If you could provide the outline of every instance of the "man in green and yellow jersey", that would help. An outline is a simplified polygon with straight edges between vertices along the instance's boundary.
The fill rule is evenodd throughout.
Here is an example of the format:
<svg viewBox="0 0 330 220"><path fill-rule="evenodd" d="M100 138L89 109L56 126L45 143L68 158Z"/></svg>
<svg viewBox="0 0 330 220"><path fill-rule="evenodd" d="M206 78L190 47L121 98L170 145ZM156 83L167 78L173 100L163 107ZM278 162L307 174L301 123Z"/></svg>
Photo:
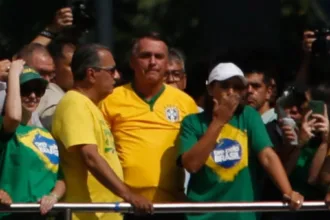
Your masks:
<svg viewBox="0 0 330 220"><path fill-rule="evenodd" d="M66 202L84 203L99 202L118 202L125 201L131 203L138 212L152 212L152 204L147 200L139 195L132 193L129 189L123 182L123 174L121 165L116 151L114 145L112 135L97 104L105 97L112 92L115 82L114 77L119 74L116 70L115 63L111 53L107 48L101 45L93 44L82 46L76 50L73 56L71 65L74 79L74 85L73 89L67 92L57 106L55 113L53 117L52 130L53 135L59 146L59 151L67 189L64 200ZM73 220L121 220L122 216L118 213L74 213Z"/></svg>
<svg viewBox="0 0 330 220"><path fill-rule="evenodd" d="M100 103L100 107L110 127L114 137L116 147L123 169L125 183L129 186L132 191L144 196L154 202L174 202L183 199L184 190L183 185L184 174L183 169L176 166L176 158L177 150L174 146L180 128L180 124L182 120L186 115L197 112L197 107L193 99L183 92L171 86L164 84L165 72L167 68L168 50L167 45L158 33L151 33L138 38L134 41L130 63L134 73L134 78L133 82L122 86L115 89L114 92ZM154 219L177 219L182 218L182 215L164 216L154 215ZM128 216L124 219L135 219L138 217Z"/></svg>

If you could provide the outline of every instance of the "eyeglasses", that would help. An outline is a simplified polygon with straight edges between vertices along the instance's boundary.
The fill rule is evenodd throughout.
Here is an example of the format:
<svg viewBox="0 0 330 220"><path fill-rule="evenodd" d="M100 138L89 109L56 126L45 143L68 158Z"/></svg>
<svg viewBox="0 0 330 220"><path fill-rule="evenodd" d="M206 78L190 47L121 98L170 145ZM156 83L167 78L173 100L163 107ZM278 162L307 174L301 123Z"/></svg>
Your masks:
<svg viewBox="0 0 330 220"><path fill-rule="evenodd" d="M111 66L109 67L90 67L92 68L99 71L102 70L108 72L112 73L110 74L115 74L115 73L117 69L117 67L115 66Z"/></svg>
<svg viewBox="0 0 330 220"><path fill-rule="evenodd" d="M181 69L179 70L166 71L165 73L165 77L168 78L171 76L175 79L179 80L183 77L185 73L183 69Z"/></svg>

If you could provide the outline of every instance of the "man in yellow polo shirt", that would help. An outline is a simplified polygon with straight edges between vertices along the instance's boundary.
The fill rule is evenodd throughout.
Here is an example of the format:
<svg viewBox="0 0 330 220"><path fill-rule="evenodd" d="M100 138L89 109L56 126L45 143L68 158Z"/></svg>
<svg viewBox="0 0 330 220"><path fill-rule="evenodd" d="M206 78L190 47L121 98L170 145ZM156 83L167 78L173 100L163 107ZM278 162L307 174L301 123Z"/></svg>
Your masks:
<svg viewBox="0 0 330 220"><path fill-rule="evenodd" d="M197 107L193 99L183 92L171 86L163 84L167 67L168 53L168 48L164 40L156 33L150 33L135 40L133 45L130 63L134 72L134 79L132 83L124 85L115 89L114 92L100 103L100 107L110 127L114 137L116 147L123 169L125 183L129 186L132 191L144 196L154 202L175 202L183 199L184 190L183 185L184 173L182 169L177 167L176 162L177 149L173 146L178 135L182 119L187 115L197 112ZM181 219L181 215L154 215L152 219ZM127 216L124 219L144 219L143 217Z"/></svg>
<svg viewBox="0 0 330 220"><path fill-rule="evenodd" d="M71 65L74 79L74 84L73 89L67 92L58 104L53 118L52 129L52 133L58 144L62 167L67 188L64 201L72 203L111 202L118 202L125 201L131 203L137 212L152 212L152 205L148 200L137 194L132 192L123 182L123 174L121 165L116 151L114 145L112 135L105 121L101 112L97 106L99 102L112 92L115 82L114 77L118 75L113 57L110 51L105 46L94 44L87 44L77 49L73 56ZM122 216L118 213L84 213L80 212L73 215L73 220L121 220Z"/></svg>

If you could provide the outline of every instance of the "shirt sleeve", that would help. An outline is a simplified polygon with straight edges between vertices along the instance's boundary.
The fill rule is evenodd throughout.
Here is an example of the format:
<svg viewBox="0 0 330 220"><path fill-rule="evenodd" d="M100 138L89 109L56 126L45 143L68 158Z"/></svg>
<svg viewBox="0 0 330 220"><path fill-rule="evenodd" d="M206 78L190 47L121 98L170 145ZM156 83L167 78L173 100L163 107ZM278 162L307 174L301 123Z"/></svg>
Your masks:
<svg viewBox="0 0 330 220"><path fill-rule="evenodd" d="M249 142L250 146L254 152L258 154L260 152L264 149L268 147L272 147L273 145L270 139L265 126L263 122L259 113L255 110L249 107L248 108L249 114L247 115L248 121L248 126L247 126Z"/></svg>
<svg viewBox="0 0 330 220"><path fill-rule="evenodd" d="M59 139L67 149L74 146L86 144L97 144L94 132L94 127L93 116L88 107L84 103L76 102L71 102L69 103L61 103L68 105L64 108L60 110L63 112L58 112L59 117L56 118L57 122L52 122L56 124L53 127L53 132Z"/></svg>
<svg viewBox="0 0 330 220"><path fill-rule="evenodd" d="M197 136L195 127L193 121L193 117L196 115L192 115L184 118L181 124L180 132L177 140L177 144L179 157L184 153L190 150L193 146L195 144L198 142L198 138Z"/></svg>

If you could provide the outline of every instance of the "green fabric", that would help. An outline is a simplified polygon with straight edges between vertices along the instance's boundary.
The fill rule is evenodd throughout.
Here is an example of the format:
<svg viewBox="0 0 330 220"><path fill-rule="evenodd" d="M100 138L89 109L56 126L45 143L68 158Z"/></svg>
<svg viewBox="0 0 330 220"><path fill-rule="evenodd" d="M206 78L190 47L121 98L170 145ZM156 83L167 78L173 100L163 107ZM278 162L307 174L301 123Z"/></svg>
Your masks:
<svg viewBox="0 0 330 220"><path fill-rule="evenodd" d="M164 91L165 89L165 85L163 85L160 91L154 96L149 100L147 100L144 96L144 95L137 91L134 85L134 83L132 83L132 88L137 95L145 102L150 106L150 111L153 111L153 107L158 98L159 98Z"/></svg>
<svg viewBox="0 0 330 220"><path fill-rule="evenodd" d="M63 179L63 173L59 169L59 158L57 145L54 140L46 129L29 126L20 124L17 128L15 134L5 134L1 128L0 153L0 172L1 176L0 181L0 188L7 192L15 203L20 202L27 203L31 202L34 203L44 196L49 194L54 187L58 179ZM0 123L2 128L3 118L0 116Z"/></svg>
<svg viewBox="0 0 330 220"><path fill-rule="evenodd" d="M309 171L311 164L320 143L317 143L312 141L308 145L301 149L300 154L297 161L295 169L292 172L289 177L289 179L294 190L298 191L299 192L303 195L304 195L306 199L311 200L323 200L325 195L326 191L323 187L319 186L311 185L308 183Z"/></svg>
<svg viewBox="0 0 330 220"><path fill-rule="evenodd" d="M250 149L257 154L266 148L272 145L265 127L260 116L255 110L246 105L241 113L235 114L229 123L232 127L225 131L221 131L222 138L217 142L222 144L217 144L210 156L215 155L215 151L221 149L227 159L214 163L226 171L233 168L233 162L237 162L236 165L242 161L243 148L249 159ZM232 181L224 181L216 171L206 164L196 173L192 174L188 186L187 197L193 202L249 202L254 201L255 191L250 171L247 164L238 171ZM178 140L179 153L179 157L184 153L190 150L195 143L204 135L210 122L207 119L205 112L197 114L189 115L183 120ZM206 213L204 214L187 214L187 220L201 220L205 219L210 220L220 219L241 220L256 220L256 213ZM246 135L247 146L245 148L238 144L241 150L240 159L233 161L234 155L226 152L232 152L233 148L237 149L237 142L234 140L224 140L224 132L228 133L228 136L235 137L235 134L239 135L244 134ZM216 161L215 156L213 156L213 160ZM225 143L230 143L226 147ZM236 145L229 145L233 143ZM236 131L241 131L241 133Z"/></svg>
<svg viewBox="0 0 330 220"><path fill-rule="evenodd" d="M48 83L48 81L42 78L39 73L35 70L27 66L24 66L24 68L22 74L21 74L19 79L20 81L20 85L21 85L27 82L32 80L36 80L40 81L40 83L47 85Z"/></svg>

